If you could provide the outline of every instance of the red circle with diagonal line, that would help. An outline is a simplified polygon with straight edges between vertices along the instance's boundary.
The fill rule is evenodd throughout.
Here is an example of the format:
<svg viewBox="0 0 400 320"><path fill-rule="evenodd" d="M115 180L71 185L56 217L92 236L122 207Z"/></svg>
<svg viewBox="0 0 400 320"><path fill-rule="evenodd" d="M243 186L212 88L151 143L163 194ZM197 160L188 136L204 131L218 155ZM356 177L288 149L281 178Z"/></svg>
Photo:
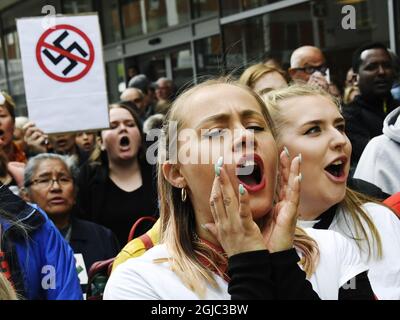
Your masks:
<svg viewBox="0 0 400 320"><path fill-rule="evenodd" d="M91 41L86 34L77 28L71 25L61 24L63 25L58 25L51 29L46 30L40 38L37 44L36 49L36 57L39 65L42 70L50 77L55 80L62 82L73 82L78 80L85 76L89 71L93 64L95 54L93 45ZM53 45L45 42L47 37L52 33L61 29L66 30L70 30L78 34L85 42L89 49L89 58L85 59ZM82 71L78 74L71 77L62 77L56 74L50 70L45 64L42 59L42 54L41 50L43 47L55 51L65 57L72 59L77 62L82 63L86 65Z"/></svg>

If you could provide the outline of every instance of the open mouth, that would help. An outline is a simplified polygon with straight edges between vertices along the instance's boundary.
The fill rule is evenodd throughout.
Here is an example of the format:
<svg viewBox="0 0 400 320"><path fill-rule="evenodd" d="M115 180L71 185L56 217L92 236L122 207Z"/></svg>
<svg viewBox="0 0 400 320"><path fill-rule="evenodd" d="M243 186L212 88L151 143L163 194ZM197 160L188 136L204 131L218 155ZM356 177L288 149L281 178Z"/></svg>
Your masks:
<svg viewBox="0 0 400 320"><path fill-rule="evenodd" d="M236 169L236 174L239 180L248 191L254 191L252 192L259 191L265 187L264 171L262 159L256 154L255 155L245 156L240 159Z"/></svg>
<svg viewBox="0 0 400 320"><path fill-rule="evenodd" d="M127 136L123 136L120 140L120 146L123 147L129 146L130 142L129 138Z"/></svg>
<svg viewBox="0 0 400 320"><path fill-rule="evenodd" d="M5 133L4 130L0 129L0 136L1 136Z"/></svg>
<svg viewBox="0 0 400 320"><path fill-rule="evenodd" d="M67 144L67 140L63 139L59 139L61 140L57 140L56 143L58 147L65 147Z"/></svg>
<svg viewBox="0 0 400 320"><path fill-rule="evenodd" d="M347 162L347 158L343 157L338 159L337 159L334 161L329 165L324 168L325 171L334 178L338 178L334 180L337 180L339 179L342 180L345 178L345 166Z"/></svg>

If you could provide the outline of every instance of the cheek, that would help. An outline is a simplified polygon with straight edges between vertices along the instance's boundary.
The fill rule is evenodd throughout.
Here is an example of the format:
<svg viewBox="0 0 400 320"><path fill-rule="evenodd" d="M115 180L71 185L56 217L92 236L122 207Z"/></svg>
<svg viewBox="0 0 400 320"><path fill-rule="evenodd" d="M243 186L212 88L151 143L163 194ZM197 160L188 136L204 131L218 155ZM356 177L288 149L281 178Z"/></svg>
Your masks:
<svg viewBox="0 0 400 320"><path fill-rule="evenodd" d="M182 173L187 183L189 188L196 197L199 196L207 198L207 202L208 201L215 175L214 172L214 167L211 165L198 165L188 165L182 169Z"/></svg>
<svg viewBox="0 0 400 320"><path fill-rule="evenodd" d="M33 191L31 191L29 195L31 201L36 203L40 206L38 207L44 207L46 206L47 192Z"/></svg>
<svg viewBox="0 0 400 320"><path fill-rule="evenodd" d="M139 130L136 128L134 128L132 134L131 133L133 144L139 148L141 145L141 138Z"/></svg>
<svg viewBox="0 0 400 320"><path fill-rule="evenodd" d="M13 136L14 132L14 124L11 118L5 121L4 129L5 129L6 134L11 135Z"/></svg>
<svg viewBox="0 0 400 320"><path fill-rule="evenodd" d="M66 196L70 203L74 203L75 201L75 191L73 186L66 188L65 193Z"/></svg>
<svg viewBox="0 0 400 320"><path fill-rule="evenodd" d="M107 133L103 133L102 136L103 146L108 150L112 148L112 146L116 144L116 139L115 135L111 132L105 132Z"/></svg>

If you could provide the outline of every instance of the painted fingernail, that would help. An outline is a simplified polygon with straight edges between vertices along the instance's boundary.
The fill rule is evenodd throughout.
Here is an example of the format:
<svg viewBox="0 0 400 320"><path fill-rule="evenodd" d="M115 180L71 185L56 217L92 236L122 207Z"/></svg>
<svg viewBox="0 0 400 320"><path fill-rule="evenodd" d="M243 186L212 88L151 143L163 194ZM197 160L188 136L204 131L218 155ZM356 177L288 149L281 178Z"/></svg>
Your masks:
<svg viewBox="0 0 400 320"><path fill-rule="evenodd" d="M215 164L215 168L214 166L216 176L220 176L220 168L221 170L220 166L217 165L219 164Z"/></svg>
<svg viewBox="0 0 400 320"><path fill-rule="evenodd" d="M217 162L217 166L220 167L223 165L223 157L222 156L220 157L219 158Z"/></svg>
<svg viewBox="0 0 400 320"><path fill-rule="evenodd" d="M302 162L302 155L301 152L298 156L299 160L300 165Z"/></svg>
<svg viewBox="0 0 400 320"><path fill-rule="evenodd" d="M239 193L242 195L246 194L245 193L245 189L243 185L241 184L239 184Z"/></svg>
<svg viewBox="0 0 400 320"><path fill-rule="evenodd" d="M290 157L290 154L288 149L285 145L284 147L284 151L288 158Z"/></svg>

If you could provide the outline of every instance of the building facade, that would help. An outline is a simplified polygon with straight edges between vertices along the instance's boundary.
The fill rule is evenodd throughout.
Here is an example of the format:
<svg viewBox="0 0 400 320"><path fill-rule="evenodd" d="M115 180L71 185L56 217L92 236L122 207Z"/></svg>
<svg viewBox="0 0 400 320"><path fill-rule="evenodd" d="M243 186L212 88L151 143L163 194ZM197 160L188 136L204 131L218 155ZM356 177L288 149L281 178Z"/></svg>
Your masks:
<svg viewBox="0 0 400 320"><path fill-rule="evenodd" d="M273 58L287 68L291 52L299 46L308 44L320 47L326 53L332 79L340 84L344 80L346 72L351 65L351 56L354 49L365 42L374 41L383 42L394 51L400 52L400 0L125 0L0 0L0 89L10 92L17 102L19 115L26 115L26 107L22 69L15 18L45 15L46 11L42 12L44 6L51 5L58 14L72 14L90 12L98 12L102 33L109 102L117 101L121 91L129 79L136 73L144 73L153 81L162 76L170 77L180 89L209 76L229 73L238 74L248 65ZM348 4L355 10L354 29L347 29L342 25L347 12L341 10Z"/></svg>

